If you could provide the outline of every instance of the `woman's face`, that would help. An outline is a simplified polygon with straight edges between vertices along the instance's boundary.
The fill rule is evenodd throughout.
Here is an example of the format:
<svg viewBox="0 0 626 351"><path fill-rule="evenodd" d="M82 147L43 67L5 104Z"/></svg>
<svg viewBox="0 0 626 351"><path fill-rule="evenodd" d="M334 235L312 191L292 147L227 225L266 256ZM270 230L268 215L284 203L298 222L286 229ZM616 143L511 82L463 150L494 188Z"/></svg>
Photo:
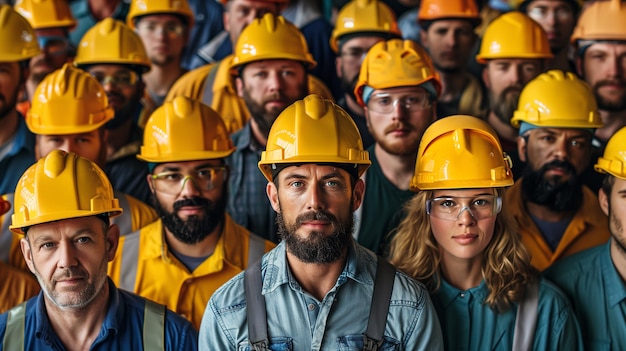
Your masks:
<svg viewBox="0 0 626 351"><path fill-rule="evenodd" d="M480 256L493 237L497 213L501 208L501 204L493 188L483 188L485 189L443 190L435 190L428 206L431 228L435 239L442 249L443 259L459 259L472 260Z"/></svg>

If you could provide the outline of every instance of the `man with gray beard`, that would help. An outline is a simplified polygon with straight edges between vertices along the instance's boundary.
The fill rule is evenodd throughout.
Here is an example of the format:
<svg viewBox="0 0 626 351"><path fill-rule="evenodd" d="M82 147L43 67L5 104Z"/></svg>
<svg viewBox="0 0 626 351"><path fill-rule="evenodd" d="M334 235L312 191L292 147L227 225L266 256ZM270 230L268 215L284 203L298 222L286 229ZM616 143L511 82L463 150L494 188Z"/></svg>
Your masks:
<svg viewBox="0 0 626 351"><path fill-rule="evenodd" d="M574 30L571 40L576 50L576 63L579 73L588 84L592 87L604 125L595 132L594 146L599 147L599 155L607 141L617 130L626 125L626 61L623 57L626 53L626 4L618 0L594 2L583 11Z"/></svg>
<svg viewBox="0 0 626 351"><path fill-rule="evenodd" d="M273 208L277 213L282 242L263 257L262 261L232 279L215 292L205 310L199 337L199 348L203 350L238 350L244 348L255 350L362 350L365 345L379 345L379 349L418 350L439 350L443 348L440 328L432 302L424 286L398 272L381 258L356 243L351 236L353 212L362 204L364 184L360 177L370 164L368 152L364 150L358 130L351 117L337 105L316 95L310 95L286 108L276 120L269 134L267 144L258 166L267 181L266 192ZM371 333L368 321L371 306L390 307L380 312L378 333ZM389 299L378 300L372 297L382 287L388 287ZM379 280L382 275L389 278L387 285Z"/></svg>
<svg viewBox="0 0 626 351"><path fill-rule="evenodd" d="M527 84L520 96L518 107L511 121L512 127L518 128L518 151L520 160L527 163L521 177L507 191L504 206L517 223L522 241L532 256L531 264L541 272L561 258L606 242L609 236L606 218L599 206L597 196L583 182L582 176L592 157L592 141L594 129L603 126L590 87L572 73L554 70L542 74Z"/></svg>
<svg viewBox="0 0 626 351"><path fill-rule="evenodd" d="M35 33L28 21L16 12L8 5L0 5L0 66L0 194L12 193L20 176L35 160L34 148L35 137L27 128L23 117L16 109L19 94L24 88L29 72L29 61L34 57L40 54L40 50Z"/></svg>
<svg viewBox="0 0 626 351"><path fill-rule="evenodd" d="M538 23L522 13L514 11L500 16L491 22L486 29L482 40L480 50L476 58L478 62L485 65L483 71L483 82L488 90L489 110L486 119L498 134L503 150L515 159L514 155L516 148L517 131L510 124L520 94L524 86L531 80L544 71L548 59L553 58L547 36L545 32Z"/></svg>

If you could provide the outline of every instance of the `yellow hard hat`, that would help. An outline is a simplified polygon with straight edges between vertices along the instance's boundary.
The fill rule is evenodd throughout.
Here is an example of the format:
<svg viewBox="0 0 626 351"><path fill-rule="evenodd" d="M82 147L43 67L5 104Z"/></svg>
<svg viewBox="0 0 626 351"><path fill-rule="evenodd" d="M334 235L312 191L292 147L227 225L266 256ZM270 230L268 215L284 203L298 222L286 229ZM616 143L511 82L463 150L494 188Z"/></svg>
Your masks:
<svg viewBox="0 0 626 351"><path fill-rule="evenodd" d="M34 29L57 28L64 28L71 29L76 26L76 21L72 14L67 1L63 0L17 0L13 8L21 15L26 18Z"/></svg>
<svg viewBox="0 0 626 351"><path fill-rule="evenodd" d="M40 54L40 50L34 30L27 20L12 9L10 5L0 5L0 36L3 40L0 40L0 62L16 62L29 59Z"/></svg>
<svg viewBox="0 0 626 351"><path fill-rule="evenodd" d="M375 33L401 38L401 33L398 27L396 17L392 10L386 4L381 1L375 0L353 0L342 8L338 13L334 29L331 35L330 42L330 46L335 52L339 51L338 40L344 35L360 33Z"/></svg>
<svg viewBox="0 0 626 351"><path fill-rule="evenodd" d="M202 103L180 95L171 101L165 103L152 113L146 125L144 132L143 144L137 158L149 162L158 163L212 159L224 158L233 153L235 149L222 119L217 112Z"/></svg>
<svg viewBox="0 0 626 351"><path fill-rule="evenodd" d="M235 46L231 69L252 62L273 59L286 59L300 61L307 64L308 68L312 68L317 64L309 52L306 41L303 35L296 26L289 22L283 16L275 16L270 13L266 13L262 18L256 19L250 24L244 28Z"/></svg>
<svg viewBox="0 0 626 351"><path fill-rule="evenodd" d="M360 74L354 92L358 103L362 106L366 105L362 98L363 89L367 86L378 89L407 86L413 86L431 82L438 96L441 91L441 84L430 57L425 50L412 40L394 39L377 43L369 50L361 66Z"/></svg>
<svg viewBox="0 0 626 351"><path fill-rule="evenodd" d="M551 52L547 35L540 25L531 18L520 12L512 11L499 16L488 25L483 36L479 53L476 58L479 63L486 63L486 60L493 59L511 58L528 59L551 59L553 56Z"/></svg>
<svg viewBox="0 0 626 351"><path fill-rule="evenodd" d="M623 127L613 134L606 145L603 156L599 157L596 164L595 163L594 168L597 172L604 173L608 173L621 179L626 179L626 127Z"/></svg>
<svg viewBox="0 0 626 351"><path fill-rule="evenodd" d="M127 17L127 24L131 29L135 30L135 18L143 16L157 14L173 14L181 16L186 20L188 28L194 27L194 16L187 0L132 0Z"/></svg>
<svg viewBox="0 0 626 351"><path fill-rule="evenodd" d="M418 21L431 21L439 19L454 18L467 19L472 21L477 25L482 22L475 0L456 0L452 1L448 0L422 0L418 14Z"/></svg>
<svg viewBox="0 0 626 351"><path fill-rule="evenodd" d="M266 150L262 152L261 159L258 164L260 170L269 181L273 181L272 169L277 164L312 163L327 163L353 165L359 178L371 164L368 152L363 149L363 145L359 131L351 117L338 105L315 94L311 94L287 107L277 118L273 124L268 137Z"/></svg>
<svg viewBox="0 0 626 351"><path fill-rule="evenodd" d="M86 32L79 42L77 50L77 54L74 60L75 65L82 68L89 65L100 64L119 64L130 65L136 68L143 73L149 71L151 64L141 39L133 30L120 21L115 20L111 18L107 18L99 22Z"/></svg>
<svg viewBox="0 0 626 351"><path fill-rule="evenodd" d="M37 87L33 96L32 106L28 111L26 117L26 124L33 133L41 135L62 135L87 133L98 129L114 117L114 110L110 107L105 91L96 79L84 71L66 63L63 67L47 75Z"/></svg>
<svg viewBox="0 0 626 351"><path fill-rule="evenodd" d="M626 40L626 4L619 0L613 0L609 1L595 1L584 10L578 19L577 24L571 36L571 42L574 43L578 40Z"/></svg>
<svg viewBox="0 0 626 351"><path fill-rule="evenodd" d="M454 115L436 121L424 132L419 146L415 172L410 184L411 191L426 190L505 187L512 185L514 181L509 157L503 151L496 133L488 123L478 118L465 115Z"/></svg>
<svg viewBox="0 0 626 351"><path fill-rule="evenodd" d="M119 205L118 199L114 198L112 187L109 180L103 171L94 163L73 153L68 153L61 150L54 150L25 171L19 180L15 191L14 208L10 230L18 234L24 234L23 229L34 225L67 219L99 215L107 215L111 217L121 214L122 209Z"/></svg>
<svg viewBox="0 0 626 351"><path fill-rule="evenodd" d="M520 128L520 123L523 122L540 127L569 128L598 128L602 126L602 121L598 111L594 95L588 84L572 73L559 70L551 70L541 74L529 82L521 92L517 108L511 120L511 125L516 128Z"/></svg>

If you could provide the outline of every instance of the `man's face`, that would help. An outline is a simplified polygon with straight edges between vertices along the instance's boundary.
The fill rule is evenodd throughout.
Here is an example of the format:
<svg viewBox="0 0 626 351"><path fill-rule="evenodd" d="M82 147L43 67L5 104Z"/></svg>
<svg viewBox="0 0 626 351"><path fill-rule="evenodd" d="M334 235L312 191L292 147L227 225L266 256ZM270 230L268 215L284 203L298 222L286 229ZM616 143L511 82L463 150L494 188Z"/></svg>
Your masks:
<svg viewBox="0 0 626 351"><path fill-rule="evenodd" d="M353 189L349 173L342 169L331 166L312 164L305 164L300 166L291 166L282 170L273 181L267 184L267 193L273 208L277 213L280 237L286 242L287 252L303 262L322 264L334 262L344 257L351 239L353 218L352 212L360 206L364 188L362 180L358 180Z"/></svg>
<svg viewBox="0 0 626 351"><path fill-rule="evenodd" d="M154 205L165 226L177 240L190 245L200 242L210 234L223 222L227 196L226 183L228 176L228 171L221 160L204 160L200 161L171 162L157 165L152 173L147 178L152 192Z"/></svg>
<svg viewBox="0 0 626 351"><path fill-rule="evenodd" d="M141 38L149 58L152 63L157 66L164 66L175 61L177 58L181 57L182 53L187 41L187 29L180 17L173 15L163 14L143 16L138 22L136 31Z"/></svg>
<svg viewBox="0 0 626 351"><path fill-rule="evenodd" d="M473 47L476 39L473 26L468 20L452 19L435 20L430 26L427 31L423 31L421 35L422 43L429 53L437 70L451 73L465 70Z"/></svg>
<svg viewBox="0 0 626 351"><path fill-rule="evenodd" d="M342 89L344 93L349 95L352 99L356 101L354 94L354 90L360 72L362 61L365 55L373 45L385 39L378 36L359 36L346 41L340 48L340 51L336 59L336 68L337 74L340 79L342 85Z"/></svg>
<svg viewBox="0 0 626 351"><path fill-rule="evenodd" d="M7 116L10 112L14 111L17 103L19 93L24 84L24 78L22 70L18 62L0 62L0 120Z"/></svg>
<svg viewBox="0 0 626 351"><path fill-rule="evenodd" d="M609 219L609 227L613 240L612 245L612 250L616 248L618 252L612 254L618 254L622 256L626 253L626 234L624 228L624 222L626 222L626 180L615 177L613 177L614 181L610 194L606 194L603 189L600 190L599 197L600 206Z"/></svg>
<svg viewBox="0 0 626 351"><path fill-rule="evenodd" d="M42 53L34 57L29 61L30 73L30 79L38 83L42 81L48 74L62 67L66 63L71 61L70 51L70 44L65 29L59 28L50 28L46 29L39 29L35 30Z"/></svg>
<svg viewBox="0 0 626 351"><path fill-rule="evenodd" d="M267 13L271 13L277 16L281 13L279 7L274 3L265 1L247 0L230 0L226 6L226 9L223 15L224 28L229 34L233 47L235 45L243 29L252 22L255 18L262 18Z"/></svg>
<svg viewBox="0 0 626 351"><path fill-rule="evenodd" d="M528 16L535 20L544 30L547 34L552 52L556 54L569 46L569 40L576 24L576 19L572 5L566 1L558 0L534 0L528 6L526 12Z"/></svg>
<svg viewBox="0 0 626 351"><path fill-rule="evenodd" d="M585 80L592 88L600 110L616 112L626 110L626 43L609 43L599 42L593 44L585 50L582 61L583 75Z"/></svg>
<svg viewBox="0 0 626 351"><path fill-rule="evenodd" d="M368 128L378 145L385 151L394 155L407 156L416 154L423 134L426 129L435 119L434 109L429 99L428 93L421 87L413 86L411 87L402 87L378 90L374 90L365 108L365 112Z"/></svg>
<svg viewBox="0 0 626 351"><path fill-rule="evenodd" d="M243 98L252 117L263 134L267 136L274 121L281 112L292 103L305 97L308 91L307 80L307 74L301 62L290 60L266 60L253 62L246 65L241 76L236 79L236 83L239 96Z"/></svg>
<svg viewBox="0 0 626 351"><path fill-rule="evenodd" d="M592 148L591 143L592 137L590 132L580 129L550 128L536 128L526 133L524 137L518 138L518 150L521 161L527 163L523 175L523 191L532 202L546 205L557 211L565 211L577 208L582 198L582 188L580 176L588 165L590 161Z"/></svg>
<svg viewBox="0 0 626 351"><path fill-rule="evenodd" d="M36 277L48 301L58 308L64 310L85 308L95 299L103 294L107 278L107 265L114 257L116 251L119 235L119 230L116 225L106 226L102 220L93 216L56 221L33 226L29 229L26 237L21 240L21 248L29 268Z"/></svg>
<svg viewBox="0 0 626 351"><path fill-rule="evenodd" d="M68 152L73 152L97 164L103 168L106 163L106 132L100 129L80 134L56 135L36 135L36 146L35 151L37 160L44 157L54 150L62 150Z"/></svg>
<svg viewBox="0 0 626 351"><path fill-rule="evenodd" d="M494 59L488 61L483 73L483 80L488 90L490 108L503 123L509 123L517 106L520 94L524 86L531 80L541 73L543 69L543 61L536 59Z"/></svg>
<svg viewBox="0 0 626 351"><path fill-rule="evenodd" d="M101 83L107 95L109 103L115 112L115 118L106 125L116 124L129 119L142 98L144 85L141 82L140 78L136 72L123 65L109 64L103 64L90 66L87 71Z"/></svg>

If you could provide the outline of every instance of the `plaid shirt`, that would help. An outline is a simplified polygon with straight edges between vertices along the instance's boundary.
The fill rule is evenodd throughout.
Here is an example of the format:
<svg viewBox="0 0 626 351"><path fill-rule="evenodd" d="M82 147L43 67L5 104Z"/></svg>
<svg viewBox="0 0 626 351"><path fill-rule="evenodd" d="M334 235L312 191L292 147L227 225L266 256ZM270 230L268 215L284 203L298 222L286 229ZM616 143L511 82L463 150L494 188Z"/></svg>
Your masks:
<svg viewBox="0 0 626 351"><path fill-rule="evenodd" d="M253 137L249 121L243 128L231 136L237 149L226 161L230 168L229 185L229 193L227 211L236 222L261 237L278 243L277 228L275 218L275 213L266 194L267 181L259 169L258 164L263 148Z"/></svg>

